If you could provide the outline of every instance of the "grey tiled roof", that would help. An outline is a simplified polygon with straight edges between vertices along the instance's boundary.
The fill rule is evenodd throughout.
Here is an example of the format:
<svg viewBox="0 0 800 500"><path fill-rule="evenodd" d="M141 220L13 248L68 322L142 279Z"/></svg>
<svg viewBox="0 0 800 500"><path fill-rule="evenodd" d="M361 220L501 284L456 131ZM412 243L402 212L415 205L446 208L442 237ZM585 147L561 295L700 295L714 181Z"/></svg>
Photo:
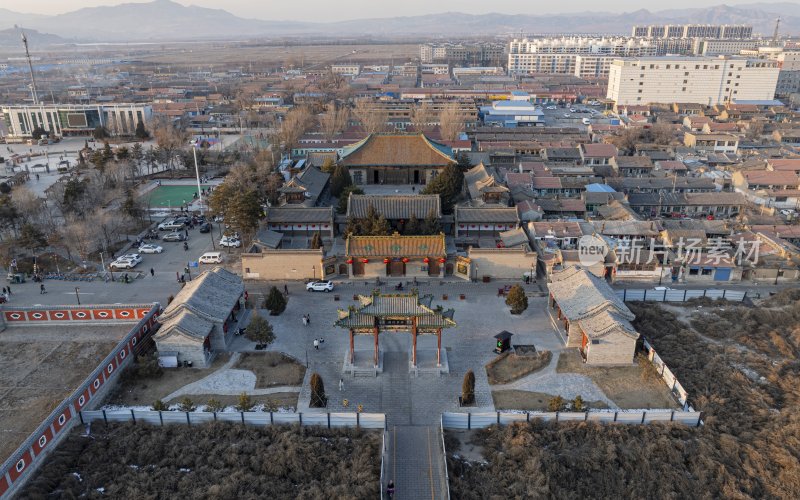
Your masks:
<svg viewBox="0 0 800 500"><path fill-rule="evenodd" d="M174 315L166 321L161 321L162 326L158 331L154 338L158 339L165 338L175 331L177 331L189 336L202 340L210 333L213 327L212 323L201 318L188 309L182 308Z"/></svg>
<svg viewBox="0 0 800 500"><path fill-rule="evenodd" d="M448 328L456 326L452 310L437 312L431 308L432 295L420 297L415 293L409 294L398 294L359 296L360 306L347 310L339 310L339 319L334 325L345 328L368 328L375 325L376 318L398 317L403 318L416 317L418 328Z"/></svg>
<svg viewBox="0 0 800 500"><path fill-rule="evenodd" d="M184 286L175 296L174 300L166 307L158 321L164 325L183 310L187 309L203 320L223 323L244 291L244 286L240 277L218 266L210 270L205 271L188 282Z"/></svg>
<svg viewBox="0 0 800 500"><path fill-rule="evenodd" d="M519 223L518 213L516 208L472 208L456 207L455 212L455 216L457 223Z"/></svg>
<svg viewBox="0 0 800 500"><path fill-rule="evenodd" d="M313 207L293 208L295 207L270 207L267 212L267 221L271 223L333 223L333 207L321 207L317 208Z"/></svg>
<svg viewBox="0 0 800 500"><path fill-rule="evenodd" d="M552 274L552 281L549 285L549 291L556 301L564 314L571 322L591 316L608 309L614 309L623 317L629 320L633 320L635 316L627 307L605 280L594 275L581 267L575 266Z"/></svg>
<svg viewBox="0 0 800 500"><path fill-rule="evenodd" d="M348 217L362 218L366 217L370 205L374 207L377 212L383 215L388 219L409 219L413 214L419 219L424 219L432 210L437 217L441 217L441 205L439 195L362 195L350 194L347 213Z"/></svg>

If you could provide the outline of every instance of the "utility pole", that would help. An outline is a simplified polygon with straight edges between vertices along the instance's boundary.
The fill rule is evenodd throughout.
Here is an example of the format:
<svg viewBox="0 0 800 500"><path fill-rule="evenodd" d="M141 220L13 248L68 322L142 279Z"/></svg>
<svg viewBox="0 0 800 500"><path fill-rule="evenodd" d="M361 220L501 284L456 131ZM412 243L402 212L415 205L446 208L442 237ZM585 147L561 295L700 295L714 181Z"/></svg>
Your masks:
<svg viewBox="0 0 800 500"><path fill-rule="evenodd" d="M25 53L29 68L31 79L31 87L33 102L34 105L38 105L39 103L35 80L32 64L31 56L30 56L27 38L23 30L21 34L21 38L25 49Z"/></svg>

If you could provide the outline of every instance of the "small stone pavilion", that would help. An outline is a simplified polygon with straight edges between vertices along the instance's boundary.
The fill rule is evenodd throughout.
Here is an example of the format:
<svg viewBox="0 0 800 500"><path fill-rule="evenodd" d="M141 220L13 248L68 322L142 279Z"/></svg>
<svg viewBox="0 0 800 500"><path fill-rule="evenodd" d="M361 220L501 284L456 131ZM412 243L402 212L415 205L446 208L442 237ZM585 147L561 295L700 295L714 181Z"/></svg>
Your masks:
<svg viewBox="0 0 800 500"><path fill-rule="evenodd" d="M358 295L359 305L343 310L339 309L339 318L334 325L349 330L350 341L343 372L355 374L359 367L382 373L382 352L379 345L379 333L384 332L411 332L411 343L409 367L410 371L416 372L421 364L425 364L421 368L425 370L431 369L438 373L447 373L449 370L445 352L441 348L442 329L455 327L456 323L453 319L454 310L444 310L440 307L432 308L432 295L419 296L417 291L403 294L381 294L377 291L371 295ZM421 363L417 350L417 335L435 334L437 338L435 366L431 358L430 363ZM355 350L355 335L374 335L374 348L370 364L362 352L363 360L358 359L360 354Z"/></svg>

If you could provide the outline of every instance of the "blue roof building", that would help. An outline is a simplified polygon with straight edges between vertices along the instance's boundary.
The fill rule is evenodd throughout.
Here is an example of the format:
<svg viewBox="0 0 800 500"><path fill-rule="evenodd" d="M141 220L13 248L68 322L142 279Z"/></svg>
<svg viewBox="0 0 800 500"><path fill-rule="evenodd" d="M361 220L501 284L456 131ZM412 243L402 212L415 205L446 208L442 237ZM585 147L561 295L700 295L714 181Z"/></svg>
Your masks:
<svg viewBox="0 0 800 500"><path fill-rule="evenodd" d="M494 101L491 106L484 106L480 108L480 115L485 125L492 125L506 127L533 126L542 121L544 114L541 109L537 108L527 100L513 100L511 101Z"/></svg>

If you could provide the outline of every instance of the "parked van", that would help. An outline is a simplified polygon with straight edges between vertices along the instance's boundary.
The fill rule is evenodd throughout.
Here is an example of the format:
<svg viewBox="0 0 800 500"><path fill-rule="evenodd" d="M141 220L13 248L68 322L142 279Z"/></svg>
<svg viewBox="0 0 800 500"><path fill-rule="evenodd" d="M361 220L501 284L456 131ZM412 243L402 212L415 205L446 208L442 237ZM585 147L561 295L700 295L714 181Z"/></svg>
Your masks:
<svg viewBox="0 0 800 500"><path fill-rule="evenodd" d="M591 120L588 118L584 118L583 117L582 122L585 125L589 125L591 124Z"/></svg>
<svg viewBox="0 0 800 500"><path fill-rule="evenodd" d="M217 264L222 263L222 256L221 252L207 252L202 255L199 259L199 263L204 264Z"/></svg>

